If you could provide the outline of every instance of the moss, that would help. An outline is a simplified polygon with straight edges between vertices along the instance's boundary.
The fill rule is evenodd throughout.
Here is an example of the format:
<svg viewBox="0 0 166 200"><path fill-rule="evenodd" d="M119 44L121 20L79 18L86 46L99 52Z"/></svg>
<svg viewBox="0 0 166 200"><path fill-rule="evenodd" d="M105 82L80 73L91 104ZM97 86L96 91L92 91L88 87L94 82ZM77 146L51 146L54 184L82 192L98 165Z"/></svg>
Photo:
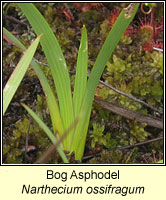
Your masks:
<svg viewBox="0 0 166 200"><path fill-rule="evenodd" d="M114 87L128 94L133 95L138 98L157 108L163 108L163 52L144 50L144 42L152 43L150 39L153 35L143 31L136 32L134 24L139 24L140 11L138 11L135 21L131 25L132 34L128 31L121 39L107 65L103 76L103 80ZM129 121L121 117L94 105L89 127L86 150L99 145L104 149L99 157L94 158L88 163L139 163L144 162L143 155L149 156L149 162L153 162L153 155L152 150L156 151L157 157L163 151L161 142L154 143L145 148L136 148L132 151L127 150L123 152L116 149L119 147L134 144L140 141L145 141L149 136L153 138L153 135L158 136L159 134L155 128L151 130L152 135L149 135L148 128L145 124L142 124L135 121ZM76 9L72 3L68 4L75 20L68 20L62 10L66 8L63 3L35 3L50 25L56 35L65 56L69 70L75 71L75 67L82 25L85 24L88 30L89 71L91 70L100 49L107 35L111 28L109 20L110 12L116 9L127 7L128 3L103 3L104 7L101 9L91 9L85 13ZM25 139L29 124L29 120L22 108L16 109L16 105L22 100L28 105L32 105L36 99L35 111L46 124L52 129L50 119L46 112L47 105L41 91L42 90L35 74L32 69L29 69L26 76L13 100L13 106L9 107L8 111L8 115L4 117L3 150L3 157L4 163L23 163L27 162L32 163L41 156L50 143L48 138L33 120L32 120L29 132L29 144L33 145L37 148L36 152L30 156L29 160L25 161L25 152L23 148L25 145ZM102 98L124 107L146 114L154 114L151 110L146 108L140 104L105 87L101 88L97 88L96 93ZM5 84L19 60L21 55L18 49L4 42L3 85ZM18 25L18 32L17 36L27 47L35 37L33 29L27 30ZM5 13L19 18L25 18L22 12L12 4L5 11ZM162 3L158 3L154 9L155 13L156 24L161 25L163 9ZM49 67L41 65L41 67L48 79L56 95L55 87ZM47 63L41 48L36 53L35 58L42 62ZM14 31L15 25L5 19L8 30ZM60 163L59 159L55 156L51 156L49 163ZM156 39L162 42L163 34L161 28ZM70 78L73 85L74 75Z"/></svg>
<svg viewBox="0 0 166 200"><path fill-rule="evenodd" d="M146 140L147 137L151 135L149 133L145 131L146 124L141 123L141 124L135 121L130 121L129 125L130 129L130 134L134 136L139 142ZM132 143L129 145L133 145Z"/></svg>
<svg viewBox="0 0 166 200"><path fill-rule="evenodd" d="M91 135L90 136L92 139L91 144L92 148L94 148L96 144L97 143L101 145L106 145L106 139L107 138L103 137L104 125L102 125L102 126L96 123L93 123L93 131Z"/></svg>
<svg viewBox="0 0 166 200"><path fill-rule="evenodd" d="M91 159L89 162L91 164L96 164L100 163L103 164L107 163L114 164L121 163L122 161L122 152L118 150L110 151L110 152L103 150L101 154L100 153L100 157Z"/></svg>
<svg viewBox="0 0 166 200"><path fill-rule="evenodd" d="M4 163L24 163L25 157L25 142L27 133L29 134L28 139L29 137L28 141L29 145L33 145L37 150L38 157L39 156L40 156L44 150L50 143L49 139L47 137L43 131L41 130L36 122L32 120L30 120L30 118L26 116L24 116L22 120L17 121L15 126L16 126L12 134L7 140L8 140L8 144L5 144L3 149L4 157L5 158ZM48 121L48 117L45 113L44 115L45 109L45 101L43 97L38 95L37 99L37 103L35 107L35 111L41 118L47 122ZM33 158L36 159L38 158Z"/></svg>

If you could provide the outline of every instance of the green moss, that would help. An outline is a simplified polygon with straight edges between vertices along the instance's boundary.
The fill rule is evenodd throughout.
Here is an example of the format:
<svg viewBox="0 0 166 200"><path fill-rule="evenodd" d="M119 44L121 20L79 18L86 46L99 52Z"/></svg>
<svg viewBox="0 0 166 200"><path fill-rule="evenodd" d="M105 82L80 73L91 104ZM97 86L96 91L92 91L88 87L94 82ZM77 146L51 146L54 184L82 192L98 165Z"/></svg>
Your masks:
<svg viewBox="0 0 166 200"><path fill-rule="evenodd" d="M92 138L91 144L92 148L94 148L96 144L97 143L101 145L106 145L106 139L107 138L103 137L104 125L100 126L102 125L95 123L93 123L93 130L92 135L89 136Z"/></svg>
<svg viewBox="0 0 166 200"><path fill-rule="evenodd" d="M104 88L99 89L101 88L97 88L96 93L99 97L103 99L107 99L108 98L110 89L106 87L102 87Z"/></svg>
<svg viewBox="0 0 166 200"><path fill-rule="evenodd" d="M122 162L122 152L118 150L110 151L111 152L103 150L102 153L101 153L99 158L94 158L89 161L90 164L99 164L97 163L103 164L108 163L113 164L117 164Z"/></svg>
<svg viewBox="0 0 166 200"><path fill-rule="evenodd" d="M137 121L130 121L129 125L130 129L130 134L134 136L139 142L146 140L146 138L150 135L149 133L145 131L146 124L135 122ZM136 142L129 144L132 145Z"/></svg>
<svg viewBox="0 0 166 200"><path fill-rule="evenodd" d="M128 35L123 35L120 41L122 44L131 44L132 42L131 36L130 38Z"/></svg>
<svg viewBox="0 0 166 200"><path fill-rule="evenodd" d="M110 150L116 149L116 148L118 144L118 143L117 139L113 138L111 138L111 134L112 133L108 132L107 133L105 136L106 142L105 147Z"/></svg>
<svg viewBox="0 0 166 200"><path fill-rule="evenodd" d="M29 134L28 139L29 137L28 141L29 145L33 145L37 150L38 148L37 155L41 155L45 148L51 143L45 134L36 123L34 120L30 120L30 118L26 116L24 116L22 120L17 121L15 126L16 126L12 134L13 135L8 138L8 144L10 145L5 144L3 153L6 158L4 162L7 163L24 163L25 153L25 142L27 133ZM49 119L45 112L45 100L46 99L39 95L37 97L37 102L35 107L35 111L43 120L47 122L51 120Z"/></svg>
<svg viewBox="0 0 166 200"><path fill-rule="evenodd" d="M152 35L148 33L141 32L125 35L121 39L107 65L103 77L104 81L123 92L133 95L138 98L157 108L163 108L163 53L156 51L144 51L144 41L148 42ZM34 3L41 12L49 23L57 37L64 54L67 61L68 70L75 71L75 67L82 25L85 24L88 30L89 70L90 71L101 47L110 29L109 18L110 12L116 7L117 9L127 7L127 3L108 4L104 3L103 9L97 10L90 10L84 13L75 9L72 4L68 4L75 20L68 20L62 11L64 8L64 3ZM139 141L143 141L147 139L149 135L146 125L133 121L129 121L100 107L94 106L89 127L87 142L87 149L96 145L100 145L104 149L99 157L91 160L90 163L138 163L143 162L142 157L147 151L151 162L153 162L152 149L156 151L157 155L163 151L161 142L154 143L147 148L145 153L141 148L135 148L132 152L128 150L124 153L116 149L120 146L133 145ZM4 134L6 138L3 143L4 163L25 163L25 150L24 152L26 134L29 126L29 117L22 114L19 121L14 117L14 121L7 117L4 121L5 128L15 123L15 127L6 129ZM45 99L42 95L31 96L35 89L33 85L31 89L23 82L15 97L17 103L22 99L28 99L28 104L31 106L35 98L37 101L34 110L47 125L52 129L49 115L46 112L47 107ZM105 87L96 89L96 92L101 98L109 101L121 106L146 114L154 114L151 110L146 108L140 104L109 89ZM31 163L41 156L50 143L48 138L32 119L29 132L29 144L34 145L37 149L35 157L28 161ZM4 42L3 56L4 60L3 75L4 82L6 82L9 76L18 62L21 55L17 48L9 46L8 43ZM22 29L18 31L17 37L28 47L35 36L32 29L26 30ZM25 18L23 14L20 10L15 10L15 5L11 4L3 14L10 14L11 10L13 16ZM160 26L163 7L161 3L158 3L154 10L157 22ZM56 92L49 67L41 66L51 85L56 95ZM42 62L47 63L41 48L37 50L35 57ZM36 80L36 76L32 69L29 69L26 76L30 78L32 84ZM51 163L60 163L55 155L48 161ZM158 136L157 130L152 128L150 137ZM156 40L162 41L163 35L162 30L157 36ZM7 28L12 29L13 24L6 22ZM74 76L72 76L71 80L73 89ZM139 24L136 18L133 24ZM6 134L10 129L10 135ZM138 12L138 17L140 16L140 12Z"/></svg>

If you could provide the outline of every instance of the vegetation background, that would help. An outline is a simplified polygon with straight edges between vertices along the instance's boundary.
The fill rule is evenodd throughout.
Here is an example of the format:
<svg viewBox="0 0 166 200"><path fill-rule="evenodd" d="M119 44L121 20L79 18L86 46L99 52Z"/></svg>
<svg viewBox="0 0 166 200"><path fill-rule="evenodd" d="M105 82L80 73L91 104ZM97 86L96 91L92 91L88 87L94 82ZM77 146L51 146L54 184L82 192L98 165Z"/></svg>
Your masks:
<svg viewBox="0 0 166 200"><path fill-rule="evenodd" d="M105 100L114 104L140 113L157 117L162 121L163 99L163 52L154 50L154 48L158 48L162 49L163 43L163 3L156 3L152 13L146 14L139 9L133 22L128 28L115 50L106 67L102 77L102 81L123 92L131 95L145 102L157 110L154 110L148 107L114 91L107 87L100 84L96 91L96 97ZM124 164L133 163L153 163L163 158L163 142L162 138L163 132L161 128L149 126L145 123L141 123L135 120L129 120L104 108L96 102L93 105L85 151L83 159L83 163L120 163ZM109 31L115 22L120 10L128 6L128 3L35 3L36 6L50 25L58 40L65 56L68 68L70 70L72 87L74 87L75 69L77 55L82 27L85 23L88 33L88 38L89 58L88 65L90 71L106 37ZM37 159L41 157L51 144L49 140L38 126L30 117L20 104L21 101L32 107L35 112L46 122L49 127L51 126L49 115L43 92L38 79L34 71L29 68L3 119L3 162L7 164L10 163L34 163ZM25 46L29 46L36 37L32 28L19 8L13 3L7 3L3 5L3 26L15 35ZM20 51L9 43L3 40L3 88L21 56ZM35 58L39 62L51 85L54 87L52 76L41 48L38 48ZM57 153L53 153L47 160L48 163L60 163L62 162ZM25 152L25 144L28 139L28 152ZM142 142L143 144L131 148L127 148ZM70 162L77 163L72 157ZM148 140L156 142L143 143ZM155 138L159 138L157 142Z"/></svg>

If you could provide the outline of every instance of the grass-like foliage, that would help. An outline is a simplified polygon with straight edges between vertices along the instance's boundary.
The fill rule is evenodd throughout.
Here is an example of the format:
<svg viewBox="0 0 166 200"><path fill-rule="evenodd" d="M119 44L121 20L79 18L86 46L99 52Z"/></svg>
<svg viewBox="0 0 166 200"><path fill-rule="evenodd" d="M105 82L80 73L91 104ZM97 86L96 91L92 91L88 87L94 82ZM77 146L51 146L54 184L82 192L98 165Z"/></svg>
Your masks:
<svg viewBox="0 0 166 200"><path fill-rule="evenodd" d="M122 10L114 25L108 35L96 59L95 63L88 79L87 80L88 57L88 46L87 31L85 26L83 26L81 39L80 43L80 47L78 52L75 83L73 95L71 90L69 73L67 68L65 59L56 37L47 22L34 5L30 3L17 3L27 18L37 35L44 34L40 42L51 70L57 93L59 104L57 104L56 99L50 87L46 78L36 63L32 62L35 70L39 78L46 96L47 101L52 123L54 135L58 133L58 137L63 138L62 143L63 149L69 151L70 153L74 152L76 160L81 160L84 152L85 145L91 110L95 91L107 62L112 54L120 39L130 23L132 21L139 6L139 3L133 3L127 8ZM64 130L67 130L76 119L80 119L75 126L67 135L66 137L63 137ZM30 113L35 120L37 119L29 108L24 105L25 109ZM44 122L37 121L42 127Z"/></svg>
<svg viewBox="0 0 166 200"><path fill-rule="evenodd" d="M7 83L10 87L10 84L12 89L13 88L13 83L15 86L15 90L11 92L9 92L11 89L9 88L9 91L6 91L5 92L6 85L3 92L3 112L5 115L5 112L11 100L14 95L14 93L18 87L30 63L36 73L41 82L42 87L45 92L46 96L48 96L47 101L47 103L50 109L54 112L55 112L53 118L54 116L56 120L60 119L57 105L56 100L48 82L42 70L41 70L39 65L32 60L32 56L31 54L31 58L27 64L25 65L21 65L21 69L16 67L17 71L12 73L11 77ZM35 113L29 108L24 104L22 104L24 107L35 120L39 125L45 132L54 145L58 143L56 138L52 132L49 129ZM28 50L26 51L26 47L14 36L7 30L3 27L3 37L9 42L13 44L18 47L22 51L28 52ZM69 162L61 147L57 145L57 149L62 159L65 163ZM39 42L39 38L42 36L40 36L33 42L37 41L37 42L36 46ZM15 82L11 81L10 82L11 78L15 80ZM29 50L31 46L33 46L32 45L28 48ZM25 70L20 70L23 68ZM52 103L56 103L52 106L53 105ZM58 124L61 125L61 122ZM8 101L8 105L6 105L7 103ZM59 129L61 128L59 125ZM24 56L27 55L26 53Z"/></svg>
<svg viewBox="0 0 166 200"><path fill-rule="evenodd" d="M15 69L10 77L3 90L3 115L4 115L15 93L23 78L32 59L39 43L40 39L42 35L39 35L38 37L30 46L24 53L20 61L17 65ZM8 37L10 33L6 30L4 28L4 35L6 38L6 39L10 37ZM16 40L14 37L15 36L11 36L10 41L13 41L14 44ZM20 46L21 48L21 45Z"/></svg>

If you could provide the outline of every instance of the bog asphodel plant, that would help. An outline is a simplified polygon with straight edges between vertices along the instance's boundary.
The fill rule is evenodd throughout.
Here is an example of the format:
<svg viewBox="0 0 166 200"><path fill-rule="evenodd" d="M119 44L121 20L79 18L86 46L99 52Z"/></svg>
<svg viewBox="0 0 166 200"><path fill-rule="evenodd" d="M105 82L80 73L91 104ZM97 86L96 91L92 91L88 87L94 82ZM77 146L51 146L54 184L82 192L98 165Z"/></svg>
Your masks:
<svg viewBox="0 0 166 200"><path fill-rule="evenodd" d="M139 6L139 3L135 3L122 10L114 25L108 35L98 55L95 63L88 79L87 80L88 57L88 48L87 31L85 26L83 26L80 47L78 53L76 71L75 83L73 95L71 90L69 73L67 68L65 59L56 37L48 24L44 18L33 4L29 3L17 3L27 18L37 35L44 34L40 42L41 44L51 70L55 85L59 103L57 105L56 99L44 75L41 71L39 72L38 68L40 68L37 63L33 63L34 68L39 78L46 96L48 106L50 113L54 135L58 134L58 138L63 138L61 146L62 145L63 149L70 153L74 152L76 160L81 160L84 152L87 133L90 117L91 109L96 88L107 62L118 43L121 37L130 23L132 21ZM65 130L67 130L76 119L79 119L74 128L64 137L63 136ZM31 115L35 118L36 114L31 110L27 106L23 105ZM45 86L44 82L47 82Z"/></svg>

